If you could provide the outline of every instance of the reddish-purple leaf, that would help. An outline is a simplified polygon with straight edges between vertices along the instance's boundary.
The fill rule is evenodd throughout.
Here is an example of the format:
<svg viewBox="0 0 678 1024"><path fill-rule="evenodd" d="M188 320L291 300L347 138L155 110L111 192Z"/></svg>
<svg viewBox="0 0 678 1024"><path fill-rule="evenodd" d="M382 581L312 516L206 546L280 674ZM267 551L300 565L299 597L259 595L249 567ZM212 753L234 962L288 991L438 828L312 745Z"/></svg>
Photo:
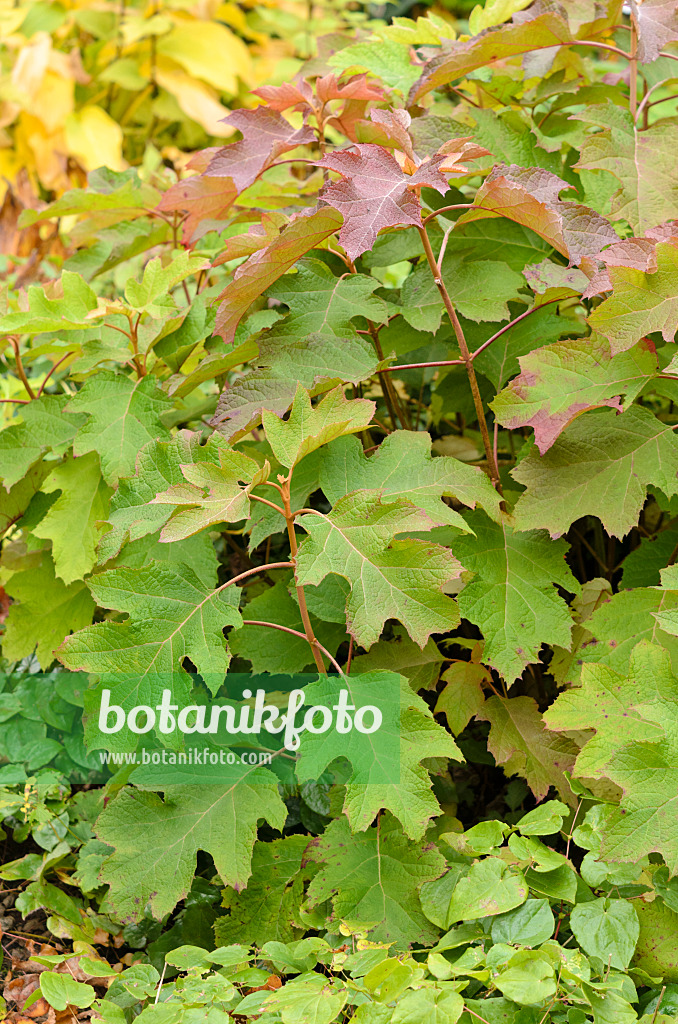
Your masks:
<svg viewBox="0 0 678 1024"><path fill-rule="evenodd" d="M607 266L621 266L634 267L645 272L651 272L657 269L655 248L656 244L655 240L648 238L638 238L632 237L614 243L600 253L597 258Z"/></svg>
<svg viewBox="0 0 678 1024"><path fill-rule="evenodd" d="M646 338L628 351L613 355L609 341L599 336L563 341L537 349L519 358L521 372L494 400L491 406L499 423L511 429L529 425L534 429L535 441L542 455L550 448L569 423L585 411L605 406L621 411L627 408L657 372L657 359L654 344Z"/></svg>
<svg viewBox="0 0 678 1024"><path fill-rule="evenodd" d="M260 214L260 221L250 227L248 232L230 237L225 242L223 250L213 263L214 267L244 256L250 256L262 249L278 238L280 232L288 222L288 218L279 213L269 211Z"/></svg>
<svg viewBox="0 0 678 1024"><path fill-rule="evenodd" d="M339 81L336 74L330 73L316 80L316 93L321 103L325 104L333 100L379 101L385 98L384 89L377 83L368 81L367 76L363 74L354 75L342 82Z"/></svg>
<svg viewBox="0 0 678 1024"><path fill-rule="evenodd" d="M665 45L678 40L678 3L674 0L645 0L641 3L636 0L631 0L631 5L638 29L638 58L643 63L648 63L656 60Z"/></svg>
<svg viewBox="0 0 678 1024"><path fill-rule="evenodd" d="M432 90L464 77L471 71L497 61L558 45L573 39L568 25L556 13L544 13L524 24L505 25L498 29L485 31L465 42L453 42L426 64L421 77L409 93L408 106L418 103L422 97Z"/></svg>
<svg viewBox="0 0 678 1024"><path fill-rule="evenodd" d="M408 112L403 109L384 110L376 108L370 112L370 120L381 128L375 130L374 138L364 141L382 143L377 134L380 129L387 143L394 142L412 161L416 163L412 139L409 134L409 128L411 124L411 118Z"/></svg>
<svg viewBox="0 0 678 1024"><path fill-rule="evenodd" d="M343 218L331 207L323 207L315 211L306 210L296 215L266 247L256 252L235 271L233 278L219 297L221 301L216 320L215 333L219 335L228 343L232 342L238 324L252 302L259 296L276 280L294 265L299 258L312 249L340 227Z"/></svg>
<svg viewBox="0 0 678 1024"><path fill-rule="evenodd" d="M205 172L207 177L231 177L239 193L252 184L265 168L269 166L280 155L302 145L315 142L315 135L309 127L295 129L276 111L261 107L256 110L237 110L223 120L243 134L243 140L223 147L214 158Z"/></svg>
<svg viewBox="0 0 678 1024"><path fill-rule="evenodd" d="M368 82L366 74L356 75L340 83L336 74L331 73L316 79L315 86L316 104L314 100L314 90L309 83L300 77L280 86L272 86L266 85L254 90L254 94L265 100L270 109L280 112L290 108L301 110L322 106L332 101L341 100L379 101L384 99L384 91L378 84Z"/></svg>
<svg viewBox="0 0 678 1024"><path fill-rule="evenodd" d="M583 292L583 297L588 298L613 290L607 266L621 267L630 267L647 272L652 272L657 269L655 248L656 242L649 238L635 238L631 237L614 243L599 254L597 258L604 266L595 273L588 286Z"/></svg>
<svg viewBox="0 0 678 1024"><path fill-rule="evenodd" d="M566 182L550 172L541 168L524 169L516 165L498 165L492 171L476 194L473 208L459 218L459 224L497 216L503 216L533 230L577 266L583 257L597 255L604 246L620 240L610 223L592 209L576 203L560 201L559 195L562 190L569 187Z"/></svg>
<svg viewBox="0 0 678 1024"><path fill-rule="evenodd" d="M267 107L271 110L279 112L292 108L300 110L306 108L310 109L313 105L313 90L309 83L298 77L292 81L279 86L265 85L253 90L253 94L264 100Z"/></svg>
<svg viewBox="0 0 678 1024"><path fill-rule="evenodd" d="M351 150L339 151L323 156L317 164L342 174L344 180L326 185L320 196L326 203L342 213L344 222L339 239L351 260L371 248L380 230L389 226L404 225L421 225L421 205L414 190L424 186L432 187L443 194L449 187L447 180L437 168L446 158L439 155L417 168L412 175L405 174L392 154L382 147L368 144L358 144Z"/></svg>
<svg viewBox="0 0 678 1024"><path fill-rule="evenodd" d="M188 214L183 224L183 239L187 244L200 238L214 227L213 222L223 220L237 197L237 191L231 178L207 178L202 175L197 175L178 182L166 191L156 209L166 212L179 212Z"/></svg>

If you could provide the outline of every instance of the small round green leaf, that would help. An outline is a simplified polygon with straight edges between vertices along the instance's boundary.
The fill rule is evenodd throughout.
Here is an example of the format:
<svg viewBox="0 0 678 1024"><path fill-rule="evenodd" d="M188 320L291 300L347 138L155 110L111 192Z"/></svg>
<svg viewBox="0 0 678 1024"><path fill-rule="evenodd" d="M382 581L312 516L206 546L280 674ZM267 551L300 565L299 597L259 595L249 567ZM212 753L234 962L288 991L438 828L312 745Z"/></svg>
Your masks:
<svg viewBox="0 0 678 1024"><path fill-rule="evenodd" d="M88 984L75 981L70 975L45 970L40 977L40 989L45 1000L57 1011L64 1011L69 1004L82 1008L88 1007L94 1002L95 996L94 988Z"/></svg>
<svg viewBox="0 0 678 1024"><path fill-rule="evenodd" d="M555 924L548 900L544 899L528 899L523 905L494 918L491 929L491 936L494 943L500 942L534 947L551 938Z"/></svg>
<svg viewBox="0 0 678 1024"><path fill-rule="evenodd" d="M611 967L623 970L627 968L636 948L640 930L635 908L627 900L602 898L575 906L570 917L570 926L577 941L587 954L599 957L605 963L609 962Z"/></svg>

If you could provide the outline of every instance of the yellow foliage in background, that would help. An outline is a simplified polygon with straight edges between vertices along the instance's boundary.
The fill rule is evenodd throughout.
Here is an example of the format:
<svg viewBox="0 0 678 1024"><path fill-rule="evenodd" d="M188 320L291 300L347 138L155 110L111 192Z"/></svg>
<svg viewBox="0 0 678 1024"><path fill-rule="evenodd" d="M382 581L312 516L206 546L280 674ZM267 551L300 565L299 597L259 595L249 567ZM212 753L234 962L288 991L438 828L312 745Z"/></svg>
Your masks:
<svg viewBox="0 0 678 1024"><path fill-rule="evenodd" d="M83 183L87 172L104 165L116 170L141 162L149 142L170 157L204 147L233 133L221 120L258 84L281 82L293 76L304 58L312 53L317 36L365 17L345 0L325 0L311 5L307 0L272 0L237 4L213 0L23 0L0 0L0 197L18 182L45 199Z"/></svg>

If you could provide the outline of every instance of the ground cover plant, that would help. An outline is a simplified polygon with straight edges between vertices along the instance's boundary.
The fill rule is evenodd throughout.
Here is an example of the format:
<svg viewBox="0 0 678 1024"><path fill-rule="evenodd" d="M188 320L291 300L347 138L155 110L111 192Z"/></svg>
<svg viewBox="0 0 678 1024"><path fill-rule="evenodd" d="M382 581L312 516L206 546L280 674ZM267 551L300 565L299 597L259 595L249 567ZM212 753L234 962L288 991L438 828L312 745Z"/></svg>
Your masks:
<svg viewBox="0 0 678 1024"><path fill-rule="evenodd" d="M457 22L443 9L377 22L374 11L347 11L356 24L319 38L316 53L299 53L296 77L244 91L226 121L231 136L178 161L150 144L141 163L93 169L78 189L48 192L22 212L16 229L57 241L22 281L23 256L10 260L0 326L4 342L0 579L3 597L0 781L6 848L0 873L11 957L5 991L7 1019L239 1023L484 1024L665 1024L678 1016L678 830L676 764L678 689L678 365L673 348L678 315L677 4L493 0ZM302 733L295 752L242 728L221 747L237 754L217 778L180 764L170 776L133 764L142 739L128 724L111 737L98 716L104 694L125 715L160 704L169 679L179 708L225 703L243 715L252 702L241 686L253 673L279 695L283 678L304 675L306 704L330 704L344 687L356 707L390 693L390 774L341 738ZM158 728L143 739L176 753L177 744Z"/></svg>

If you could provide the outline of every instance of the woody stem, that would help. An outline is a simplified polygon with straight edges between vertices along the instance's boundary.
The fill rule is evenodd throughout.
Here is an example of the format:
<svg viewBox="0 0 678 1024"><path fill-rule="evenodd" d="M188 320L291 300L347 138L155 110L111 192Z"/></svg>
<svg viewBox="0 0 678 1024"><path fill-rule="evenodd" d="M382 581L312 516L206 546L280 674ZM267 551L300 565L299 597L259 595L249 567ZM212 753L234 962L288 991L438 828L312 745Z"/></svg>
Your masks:
<svg viewBox="0 0 678 1024"><path fill-rule="evenodd" d="M266 627L278 630L300 638L305 638L305 634L299 631L286 626L263 620L249 620L245 619L242 624L246 625ZM344 675L342 668L327 650L316 640L317 647L327 658L340 675Z"/></svg>
<svg viewBox="0 0 678 1024"><path fill-rule="evenodd" d="M638 34L636 20L633 14L631 14L631 41L629 84L630 94L630 113L635 123L637 112L637 73L638 65L637 54Z"/></svg>
<svg viewBox="0 0 678 1024"><path fill-rule="evenodd" d="M10 338L9 340L14 352L16 371L18 376L31 400L35 399L35 394L31 387L25 372L21 358L19 342L17 338Z"/></svg>
<svg viewBox="0 0 678 1024"><path fill-rule="evenodd" d="M290 489L292 470L289 475L282 483L281 492L283 503L292 560L294 564L295 587L302 621L306 638L311 648L316 666L319 672L326 675L326 670L319 647L319 644L315 636L308 611L303 587L297 581L296 557L298 548L294 525L294 515L291 508L290 499Z"/></svg>
<svg viewBox="0 0 678 1024"><path fill-rule="evenodd" d="M473 357L469 349L455 309L443 280L425 227L420 227L419 231L427 260L451 323L453 327L467 374L472 394L490 476L494 486L501 493L498 465L490 436L473 362Z"/></svg>

